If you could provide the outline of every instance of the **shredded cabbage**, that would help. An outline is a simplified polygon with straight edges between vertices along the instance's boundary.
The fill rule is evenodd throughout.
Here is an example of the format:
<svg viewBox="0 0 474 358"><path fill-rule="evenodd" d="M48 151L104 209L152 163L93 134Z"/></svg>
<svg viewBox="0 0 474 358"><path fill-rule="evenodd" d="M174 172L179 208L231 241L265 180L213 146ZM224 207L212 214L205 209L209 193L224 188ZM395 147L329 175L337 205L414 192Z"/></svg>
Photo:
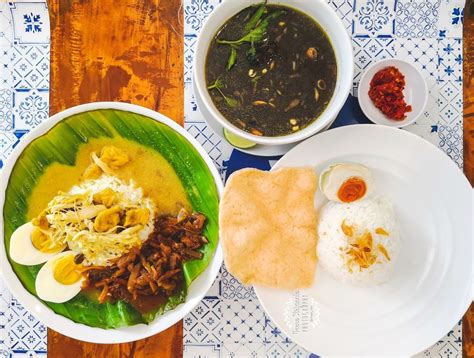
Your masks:
<svg viewBox="0 0 474 358"><path fill-rule="evenodd" d="M121 256L135 246L139 246L149 235L153 229L153 221L155 213L155 208L151 199L144 197L142 189L135 186L135 182L126 183L116 177L104 174L97 179L87 181L74 187L67 193L60 193L51 200L42 215L46 218L49 224L48 231L54 244L67 244L71 250L84 255L84 264L106 266L110 260ZM125 228L123 219L126 213L138 209L147 209L149 213L146 222L142 222ZM94 196L105 191L110 198L110 193L114 194L112 210L105 205L94 200ZM102 220L100 230L96 222L100 214Z"/></svg>

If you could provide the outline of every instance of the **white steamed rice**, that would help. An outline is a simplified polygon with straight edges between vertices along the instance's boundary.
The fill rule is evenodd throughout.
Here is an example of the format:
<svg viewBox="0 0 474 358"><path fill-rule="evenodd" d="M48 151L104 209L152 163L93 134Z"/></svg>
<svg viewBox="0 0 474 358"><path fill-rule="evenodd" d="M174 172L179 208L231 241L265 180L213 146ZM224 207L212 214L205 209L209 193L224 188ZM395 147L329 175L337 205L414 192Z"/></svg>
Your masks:
<svg viewBox="0 0 474 358"><path fill-rule="evenodd" d="M382 283L388 280L393 268L400 249L400 233L398 223L391 202L383 197L378 197L348 204L342 203L330 202L323 207L320 213L318 229L319 239L317 249L320 264L328 272L336 278L343 282L359 286L368 286ZM356 228L358 233L368 230L372 235L374 248L379 244L383 244L391 259L387 260L383 254L377 253L377 262L362 270L356 269L351 271L348 267L346 249L351 248L348 239L341 229L341 224L344 220L348 224ZM382 228L389 233L389 236L375 234L375 228Z"/></svg>

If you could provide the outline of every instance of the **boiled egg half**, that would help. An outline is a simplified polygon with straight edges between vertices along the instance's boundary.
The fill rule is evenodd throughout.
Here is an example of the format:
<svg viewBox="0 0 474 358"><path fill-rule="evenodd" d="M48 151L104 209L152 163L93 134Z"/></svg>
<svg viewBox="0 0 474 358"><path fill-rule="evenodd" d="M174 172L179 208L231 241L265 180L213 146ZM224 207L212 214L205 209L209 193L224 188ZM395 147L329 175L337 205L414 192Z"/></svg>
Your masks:
<svg viewBox="0 0 474 358"><path fill-rule="evenodd" d="M9 251L11 259L20 264L25 265L35 265L43 263L47 261L65 249L66 244L56 245L51 239L47 230L44 230L28 222L15 230L11 237Z"/></svg>
<svg viewBox="0 0 474 358"><path fill-rule="evenodd" d="M330 166L322 172L319 183L320 189L330 201L334 201L344 203L348 203L363 199L370 196L374 189L374 180L371 171L366 167L360 164L352 163L338 163Z"/></svg>
<svg viewBox="0 0 474 358"><path fill-rule="evenodd" d="M45 301L60 303L68 301L77 295L81 290L81 288L84 278L81 272L82 265L77 265L74 261L76 253L72 251L66 251L57 255L48 261L40 270L36 278L35 285L36 291L39 298Z"/></svg>

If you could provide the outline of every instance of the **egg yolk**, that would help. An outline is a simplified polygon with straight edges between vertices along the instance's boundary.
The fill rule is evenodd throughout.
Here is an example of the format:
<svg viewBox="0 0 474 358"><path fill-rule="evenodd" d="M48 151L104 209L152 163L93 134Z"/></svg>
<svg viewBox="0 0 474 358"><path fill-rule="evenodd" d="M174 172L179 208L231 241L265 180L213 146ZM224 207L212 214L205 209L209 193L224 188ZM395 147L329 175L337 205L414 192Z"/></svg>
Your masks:
<svg viewBox="0 0 474 358"><path fill-rule="evenodd" d="M31 241L34 247L38 250L42 252L47 253L57 252L59 248L56 244L52 241L50 236L42 231L40 228L36 227L33 231L31 235Z"/></svg>
<svg viewBox="0 0 474 358"><path fill-rule="evenodd" d="M351 177L344 182L339 189L337 195L339 199L343 202L347 203L355 201L361 198L366 194L367 188L366 184L362 178L356 177Z"/></svg>
<svg viewBox="0 0 474 358"><path fill-rule="evenodd" d="M65 255L57 260L54 266L54 270L53 271L54 275L54 279L60 283L65 285L69 285L73 284L77 282L81 279L81 274L78 268L80 268L74 262L74 255Z"/></svg>

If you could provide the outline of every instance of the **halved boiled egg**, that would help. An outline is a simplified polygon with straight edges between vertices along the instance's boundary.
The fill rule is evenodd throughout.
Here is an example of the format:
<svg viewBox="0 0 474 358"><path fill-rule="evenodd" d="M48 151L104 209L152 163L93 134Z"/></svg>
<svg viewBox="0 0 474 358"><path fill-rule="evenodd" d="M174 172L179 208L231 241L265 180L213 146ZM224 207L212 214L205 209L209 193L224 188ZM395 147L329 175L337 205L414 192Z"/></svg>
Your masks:
<svg viewBox="0 0 474 358"><path fill-rule="evenodd" d="M66 251L57 255L48 261L40 270L36 278L35 285L36 291L39 298L46 301L58 303L66 302L76 296L81 290L82 283L84 278L81 272L81 265L77 265L74 260L76 254L72 251Z"/></svg>
<svg viewBox="0 0 474 358"><path fill-rule="evenodd" d="M11 259L20 264L25 265L35 265L43 263L47 261L66 248L66 244L56 245L51 239L47 231L29 222L15 229L11 237L9 251Z"/></svg>
<svg viewBox="0 0 474 358"><path fill-rule="evenodd" d="M320 176L320 189L329 200L345 203L349 203L368 197L373 192L374 186L374 180L371 171L366 167L360 164L352 163L342 163L329 166Z"/></svg>

